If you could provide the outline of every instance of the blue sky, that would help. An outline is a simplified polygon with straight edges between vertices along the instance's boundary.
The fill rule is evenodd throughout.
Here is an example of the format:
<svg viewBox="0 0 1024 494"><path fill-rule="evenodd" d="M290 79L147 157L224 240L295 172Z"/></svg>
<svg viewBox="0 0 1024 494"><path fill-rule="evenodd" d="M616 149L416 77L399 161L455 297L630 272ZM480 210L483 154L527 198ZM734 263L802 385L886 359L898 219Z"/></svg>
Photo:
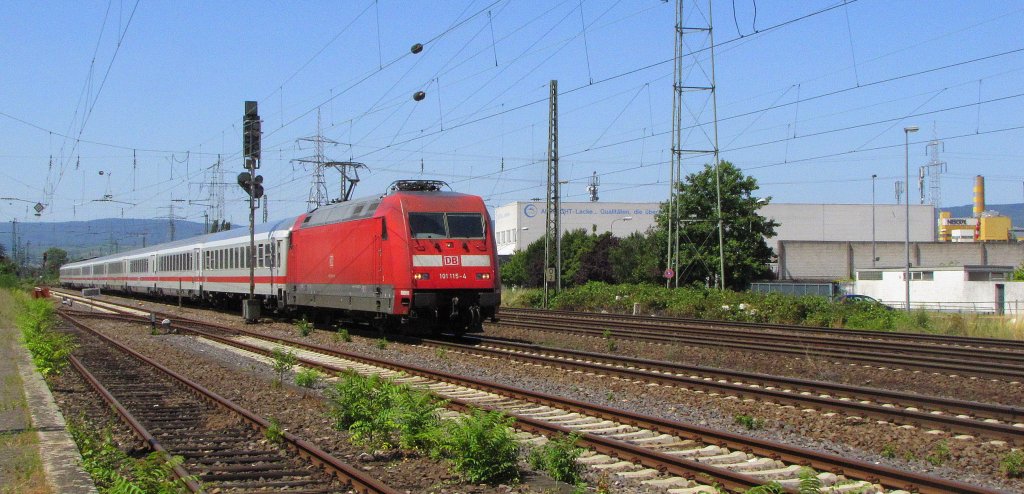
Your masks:
<svg viewBox="0 0 1024 494"><path fill-rule="evenodd" d="M561 170L564 201L587 200L586 184L593 171L601 177L601 201L659 201L667 197L671 143L674 3L657 0L510 1L185 2L120 0L108 2L8 2L0 56L0 178L5 182L0 218L39 221L125 217L152 218L174 215L202 222L209 196L210 168L221 155L228 220L245 222L244 194L232 181L241 168L240 124L244 100L258 100L265 134L262 166L272 219L305 211L311 172L293 160L313 155L310 145L296 140L316 133L318 109L324 136L340 143L326 148L327 158L365 162L356 196L381 193L392 180L421 177L448 181L455 190L479 194L492 206L544 195L549 80L558 79ZM925 145L935 136L943 140L941 205L968 205L974 175L986 176L988 204L1024 202L1024 4L1016 1L713 1L720 155L759 180L762 194L778 202L870 203L873 173L878 203L894 203L893 182L903 179L905 125L922 128L910 136L911 200L918 202L917 167L928 162ZM711 131L709 101L694 92L683 115L686 144L703 150ZM691 82L711 69L704 51L684 59ZM696 155L683 163L686 174L695 171L710 158ZM328 192L336 198L338 174L327 170ZM686 1L685 12L701 14L707 2ZM38 219L28 209L37 201L48 207ZM426 45L418 56L408 50L416 42ZM418 103L411 96L420 89L428 95ZM701 48L694 35L687 48Z"/></svg>

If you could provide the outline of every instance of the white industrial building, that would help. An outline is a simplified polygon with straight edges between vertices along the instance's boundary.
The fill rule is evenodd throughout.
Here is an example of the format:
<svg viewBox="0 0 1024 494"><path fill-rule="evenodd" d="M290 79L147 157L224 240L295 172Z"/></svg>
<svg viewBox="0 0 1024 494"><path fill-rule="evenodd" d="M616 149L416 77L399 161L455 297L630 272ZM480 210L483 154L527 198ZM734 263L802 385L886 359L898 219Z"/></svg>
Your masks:
<svg viewBox="0 0 1024 494"><path fill-rule="evenodd" d="M882 242L903 241L905 236L904 205L818 204L783 204L766 204L758 213L781 224L776 229L777 235L766 242L779 254L778 242L790 240L811 241L873 241ZM581 229L597 233L611 232L614 236L624 237L634 232L644 232L655 225L655 216L659 210L660 203L563 202L561 220L563 232ZM504 256L523 249L544 235L546 205L545 201L518 201L497 207L494 216L498 254ZM932 205L910 205L910 238L912 242L930 242L935 240L935 213Z"/></svg>
<svg viewBox="0 0 1024 494"><path fill-rule="evenodd" d="M587 202L562 202L561 207L561 223L563 231L571 231L581 229L594 233L610 232L617 237L624 237L634 232L644 232L655 224L655 217L659 209L659 203ZM517 201L496 208L494 218L496 242L498 246L498 254L502 256L511 255L516 251L525 249L529 244L544 236L546 217L546 203L542 201Z"/></svg>
<svg viewBox="0 0 1024 494"><path fill-rule="evenodd" d="M910 309L1004 314L1005 313L1020 314L1024 307L1024 283L1008 282L1014 266L972 266L912 268L910 272ZM905 269L866 269L858 270L854 289L856 293L870 296L892 307L906 308L906 294Z"/></svg>

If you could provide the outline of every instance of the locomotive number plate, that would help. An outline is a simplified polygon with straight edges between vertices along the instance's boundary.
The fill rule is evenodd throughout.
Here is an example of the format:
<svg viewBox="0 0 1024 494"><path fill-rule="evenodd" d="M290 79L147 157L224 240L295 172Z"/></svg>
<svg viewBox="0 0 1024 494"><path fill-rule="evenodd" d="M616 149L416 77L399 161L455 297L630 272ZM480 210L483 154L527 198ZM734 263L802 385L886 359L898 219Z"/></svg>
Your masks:
<svg viewBox="0 0 1024 494"><path fill-rule="evenodd" d="M440 279L445 280L451 280L468 279L468 275L466 273L450 272L442 272L439 276Z"/></svg>

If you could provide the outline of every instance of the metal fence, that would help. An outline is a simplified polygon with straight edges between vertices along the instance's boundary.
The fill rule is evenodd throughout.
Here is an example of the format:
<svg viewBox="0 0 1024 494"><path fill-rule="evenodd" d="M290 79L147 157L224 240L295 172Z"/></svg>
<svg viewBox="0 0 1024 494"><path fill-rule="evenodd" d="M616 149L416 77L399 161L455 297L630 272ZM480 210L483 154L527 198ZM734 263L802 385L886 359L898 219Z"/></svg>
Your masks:
<svg viewBox="0 0 1024 494"><path fill-rule="evenodd" d="M844 294L839 283L791 283L769 282L756 282L751 284L750 291L758 293L780 293L788 295L816 295L831 298Z"/></svg>

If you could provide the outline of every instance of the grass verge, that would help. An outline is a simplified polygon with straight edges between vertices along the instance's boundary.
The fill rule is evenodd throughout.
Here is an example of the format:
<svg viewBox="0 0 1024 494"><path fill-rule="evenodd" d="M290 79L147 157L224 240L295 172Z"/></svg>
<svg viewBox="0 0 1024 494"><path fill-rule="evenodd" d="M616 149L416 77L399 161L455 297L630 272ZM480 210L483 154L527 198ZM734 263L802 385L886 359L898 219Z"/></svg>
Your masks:
<svg viewBox="0 0 1024 494"><path fill-rule="evenodd" d="M10 431L0 434L0 494L45 494L50 492L46 480L38 448L38 437L35 431L31 429L31 419L17 364L20 359L17 352L18 336L14 321L20 306L13 292L6 289L0 289L0 377L0 429Z"/></svg>

